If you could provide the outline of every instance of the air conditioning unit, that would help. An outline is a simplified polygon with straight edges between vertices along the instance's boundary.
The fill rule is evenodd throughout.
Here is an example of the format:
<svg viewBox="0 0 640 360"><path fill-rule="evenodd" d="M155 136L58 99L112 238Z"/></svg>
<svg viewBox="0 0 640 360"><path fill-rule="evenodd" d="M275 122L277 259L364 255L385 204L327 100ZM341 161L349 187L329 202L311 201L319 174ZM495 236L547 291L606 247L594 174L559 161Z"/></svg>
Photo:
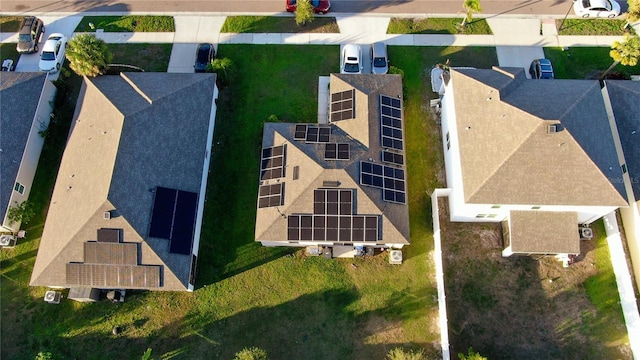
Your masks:
<svg viewBox="0 0 640 360"><path fill-rule="evenodd" d="M580 227L580 239L583 240L591 240L593 237L594 236L593 231L591 228L587 227Z"/></svg>
<svg viewBox="0 0 640 360"><path fill-rule="evenodd" d="M45 295L44 296L44 301L51 304L59 304L62 296L60 292L54 291L46 291Z"/></svg>
<svg viewBox="0 0 640 360"><path fill-rule="evenodd" d="M6 235L1 235L0 238L0 246L10 246L11 244L15 239L13 235L8 235L8 234Z"/></svg>
<svg viewBox="0 0 640 360"><path fill-rule="evenodd" d="M389 263L392 264L402 264L403 257L402 252L401 250L390 250L389 253Z"/></svg>

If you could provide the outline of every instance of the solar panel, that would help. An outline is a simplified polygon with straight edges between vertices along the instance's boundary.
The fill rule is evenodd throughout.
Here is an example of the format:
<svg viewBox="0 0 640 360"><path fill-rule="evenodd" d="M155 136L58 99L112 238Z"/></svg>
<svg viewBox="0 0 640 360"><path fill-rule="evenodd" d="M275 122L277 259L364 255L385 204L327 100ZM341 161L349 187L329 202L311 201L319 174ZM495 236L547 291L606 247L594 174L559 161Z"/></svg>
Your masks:
<svg viewBox="0 0 640 360"><path fill-rule="evenodd" d="M381 142L383 147L392 149L403 150L402 114L402 100L383 95L380 95L380 110Z"/></svg>
<svg viewBox="0 0 640 360"><path fill-rule="evenodd" d="M361 161L360 184L377 188L381 188L383 191L383 200L386 201L405 204L406 200L405 174L403 169L397 168Z"/></svg>
<svg viewBox="0 0 640 360"><path fill-rule="evenodd" d="M295 126L294 139L297 140L305 140L306 136L307 129L307 125L301 124L299 124Z"/></svg>
<svg viewBox="0 0 640 360"><path fill-rule="evenodd" d="M160 187L156 187L154 197L154 203L152 211L152 217L149 232L149 236L158 238L169 239L170 236L177 193L177 190Z"/></svg>
<svg viewBox="0 0 640 360"><path fill-rule="evenodd" d="M401 154L383 150L382 153L382 161L388 163L399 165L404 165L404 156Z"/></svg>
<svg viewBox="0 0 640 360"><path fill-rule="evenodd" d="M324 160L349 160L350 156L349 155L349 148L350 150L349 144L326 143L325 145Z"/></svg>
<svg viewBox="0 0 640 360"><path fill-rule="evenodd" d="M195 223L197 212L197 205L198 195L195 193L183 191L178 191L178 195L176 205L176 211L174 215L174 223L170 240L170 253L187 254L191 254L193 239L194 237Z"/></svg>
<svg viewBox="0 0 640 360"><path fill-rule="evenodd" d="M280 183L260 186L259 190L258 203L258 207L261 208L280 206L284 204L283 190L284 184L283 182Z"/></svg>
<svg viewBox="0 0 640 360"><path fill-rule="evenodd" d="M306 130L305 141L307 142L324 143L328 143L330 140L330 135L331 131L330 127L325 126L321 127L310 125L308 125Z"/></svg>
<svg viewBox="0 0 640 360"><path fill-rule="evenodd" d="M262 149L262 151L260 180L265 180L284 177L285 176L286 156L286 145L271 147Z"/></svg>
<svg viewBox="0 0 640 360"><path fill-rule="evenodd" d="M136 243L116 243L94 242L84 242L84 263L91 264L133 265L137 265L138 248Z"/></svg>
<svg viewBox="0 0 640 360"><path fill-rule="evenodd" d="M355 118L355 88L350 90L344 91L331 94L330 115L330 122L351 119Z"/></svg>
<svg viewBox="0 0 640 360"><path fill-rule="evenodd" d="M90 264L76 263L66 263L66 285L75 286L85 286L101 288L153 288L161 286L160 279L160 266L123 265Z"/></svg>

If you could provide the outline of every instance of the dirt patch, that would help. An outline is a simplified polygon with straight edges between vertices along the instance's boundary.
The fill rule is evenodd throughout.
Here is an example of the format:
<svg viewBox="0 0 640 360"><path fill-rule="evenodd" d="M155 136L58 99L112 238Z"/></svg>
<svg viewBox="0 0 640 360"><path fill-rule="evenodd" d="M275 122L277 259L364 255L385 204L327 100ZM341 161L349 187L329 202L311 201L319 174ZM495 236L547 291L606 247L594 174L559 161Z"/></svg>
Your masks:
<svg viewBox="0 0 640 360"><path fill-rule="evenodd" d="M598 321L597 310L589 299L584 286L586 280L597 273L594 241L581 241L581 253L576 262L567 268L563 268L561 263L553 257L538 257L514 256L507 258L500 256L503 246L500 223L450 223L446 200L440 200L442 238L450 340L453 354L464 352L470 347L491 359L567 359L608 358L631 359L627 345L612 344L595 337L591 329Z"/></svg>

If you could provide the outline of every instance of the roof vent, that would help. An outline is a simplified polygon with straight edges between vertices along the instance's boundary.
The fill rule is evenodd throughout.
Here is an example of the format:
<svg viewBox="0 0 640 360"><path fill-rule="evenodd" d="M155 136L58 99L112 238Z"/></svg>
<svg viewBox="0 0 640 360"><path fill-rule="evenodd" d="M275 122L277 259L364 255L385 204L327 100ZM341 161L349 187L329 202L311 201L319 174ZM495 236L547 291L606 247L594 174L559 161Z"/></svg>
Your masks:
<svg viewBox="0 0 640 360"><path fill-rule="evenodd" d="M548 133L550 134L558 132L560 129L558 124L554 124L552 125L548 125L547 130Z"/></svg>
<svg viewBox="0 0 640 360"><path fill-rule="evenodd" d="M111 213L110 211L106 211L103 213L103 217L106 221L107 220L111 219Z"/></svg>
<svg viewBox="0 0 640 360"><path fill-rule="evenodd" d="M338 181L323 181L323 187L338 187L342 184Z"/></svg>

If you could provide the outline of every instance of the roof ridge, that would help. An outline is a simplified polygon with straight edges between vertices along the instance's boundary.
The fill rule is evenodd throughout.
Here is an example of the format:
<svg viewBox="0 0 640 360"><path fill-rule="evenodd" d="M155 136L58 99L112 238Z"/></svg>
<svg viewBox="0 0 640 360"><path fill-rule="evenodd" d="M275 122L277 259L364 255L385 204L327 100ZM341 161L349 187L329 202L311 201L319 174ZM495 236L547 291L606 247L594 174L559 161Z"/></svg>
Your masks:
<svg viewBox="0 0 640 360"><path fill-rule="evenodd" d="M572 105L566 108L566 111L565 111L559 116L557 120L561 122L562 122L562 120L566 115L570 113L581 103L583 99L587 97L588 94L592 91L594 86L596 86L597 82L593 82L593 84L584 91L580 96L576 97L576 99ZM546 119L541 119L544 120Z"/></svg>

